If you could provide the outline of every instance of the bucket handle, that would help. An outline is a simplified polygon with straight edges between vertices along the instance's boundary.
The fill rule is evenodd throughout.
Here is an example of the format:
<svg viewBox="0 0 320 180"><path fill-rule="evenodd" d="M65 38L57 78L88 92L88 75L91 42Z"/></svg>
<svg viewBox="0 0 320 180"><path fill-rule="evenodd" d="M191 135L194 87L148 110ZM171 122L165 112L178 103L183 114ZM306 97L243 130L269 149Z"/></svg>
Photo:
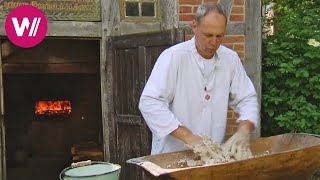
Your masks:
<svg viewBox="0 0 320 180"><path fill-rule="evenodd" d="M92 161L90 160L86 160L88 161L82 161L74 163L71 164L71 166L72 168L77 167L85 166L93 164L92 163Z"/></svg>
<svg viewBox="0 0 320 180"><path fill-rule="evenodd" d="M93 162L90 160L86 160L88 161L82 161L76 162L71 164L71 168L79 167L84 166L91 165ZM64 171L70 168L70 167L66 168L59 174L59 176L60 180L63 180L63 176L62 178L64 172L66 172Z"/></svg>

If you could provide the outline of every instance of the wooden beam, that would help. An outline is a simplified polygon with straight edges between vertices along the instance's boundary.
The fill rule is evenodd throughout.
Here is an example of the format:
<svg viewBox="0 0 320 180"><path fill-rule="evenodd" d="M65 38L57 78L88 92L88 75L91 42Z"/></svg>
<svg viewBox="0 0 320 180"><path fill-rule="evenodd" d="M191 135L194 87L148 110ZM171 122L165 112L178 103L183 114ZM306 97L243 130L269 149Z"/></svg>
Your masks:
<svg viewBox="0 0 320 180"><path fill-rule="evenodd" d="M262 57L261 48L262 33L261 24L261 9L262 5L261 0L245 0L245 7L246 11L245 20L246 24L245 29L246 38L245 36L245 57L244 66L248 75L253 82L258 95L259 107L261 107L261 61ZM255 137L259 137L261 133L261 123L259 119L259 127L256 128Z"/></svg>
<svg viewBox="0 0 320 180"><path fill-rule="evenodd" d="M160 29L160 22L120 22L120 30L121 35L131 34L138 33L143 33L151 31L159 31Z"/></svg>
<svg viewBox="0 0 320 180"><path fill-rule="evenodd" d="M90 22L70 21L48 21L48 31L46 36L49 37L73 37L82 38L84 37L97 38L101 37L101 23L99 22ZM5 29L4 30L5 19L0 19L0 36L6 36Z"/></svg>
<svg viewBox="0 0 320 180"><path fill-rule="evenodd" d="M51 36L56 37L56 36L73 37L101 37L101 23L99 22L88 22L70 21L49 21L48 24L48 29L47 36Z"/></svg>
<svg viewBox="0 0 320 180"><path fill-rule="evenodd" d="M169 41L171 44L175 44L177 42L172 42L172 37L178 37L173 41L179 41L179 43L182 37L184 40L184 31L180 29L175 29L170 31L169 30L163 31L151 32L154 34L152 39L141 39L140 35L134 34L128 34L130 35L112 37L112 38L116 38L118 40L114 42L114 46L118 48L131 48L135 47L137 48L142 45L147 47L148 46L154 46L167 45ZM168 34L170 34L173 36L168 36ZM148 34L147 32L144 34Z"/></svg>
<svg viewBox="0 0 320 180"><path fill-rule="evenodd" d="M99 73L99 64L78 63L78 64L73 63L71 64L8 64L8 63L2 65L3 73L6 74L21 74L30 73L34 74L49 73L68 73L66 74L75 73L79 73L90 74Z"/></svg>

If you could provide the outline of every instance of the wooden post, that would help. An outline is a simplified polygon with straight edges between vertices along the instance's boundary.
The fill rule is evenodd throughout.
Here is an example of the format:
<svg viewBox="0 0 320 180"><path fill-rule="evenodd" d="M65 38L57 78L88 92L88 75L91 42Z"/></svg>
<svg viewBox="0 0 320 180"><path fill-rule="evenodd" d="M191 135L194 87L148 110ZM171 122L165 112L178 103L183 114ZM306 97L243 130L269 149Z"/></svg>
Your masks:
<svg viewBox="0 0 320 180"><path fill-rule="evenodd" d="M109 128L108 108L107 99L108 94L107 93L107 85L106 58L107 54L106 49L106 41L107 26L108 22L107 20L108 10L111 3L111 1L107 1L101 0L101 29L100 50L100 74L101 80L100 78L101 84L101 96L102 118L102 124L103 138L102 143L103 141L104 159L106 161L110 161L110 157Z"/></svg>
<svg viewBox="0 0 320 180"><path fill-rule="evenodd" d="M246 35L245 42L245 59L244 66L248 75L253 82L258 95L259 107L260 109L261 105L261 60L262 56L261 51L261 42L262 38L261 33L261 9L262 5L261 0L246 0L245 2L246 16L245 14L246 19L245 20L246 24L245 31ZM259 127L256 128L254 136L259 137L261 133L261 121L259 118Z"/></svg>
<svg viewBox="0 0 320 180"><path fill-rule="evenodd" d="M5 135L4 118L4 101L3 86L3 82L2 63L2 53L1 38L0 40L0 177L2 180L6 180L6 162L5 139Z"/></svg>
<svg viewBox="0 0 320 180"><path fill-rule="evenodd" d="M107 69L109 61L113 60L107 58L108 39L112 35L119 35L119 26L118 22L119 14L119 5L118 0L101 0L101 29L100 50L100 63L101 85L101 93L102 113L103 135L104 153L104 157L105 161L110 161L110 156L111 158L110 151L110 145L112 140L110 140L111 135L110 128L113 124L110 124L111 120L111 109L109 108L109 104L112 97L111 90L112 86L110 86L112 82L110 82L112 74L111 69Z"/></svg>

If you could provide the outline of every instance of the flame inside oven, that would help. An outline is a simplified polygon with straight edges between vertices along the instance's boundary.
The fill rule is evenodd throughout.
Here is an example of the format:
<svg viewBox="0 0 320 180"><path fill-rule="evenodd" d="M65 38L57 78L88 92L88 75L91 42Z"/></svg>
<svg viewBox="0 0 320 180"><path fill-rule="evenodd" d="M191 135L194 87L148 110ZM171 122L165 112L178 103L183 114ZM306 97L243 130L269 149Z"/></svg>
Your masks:
<svg viewBox="0 0 320 180"><path fill-rule="evenodd" d="M37 101L35 105L35 114L38 115L69 115L71 112L71 102L67 100L60 100L58 101Z"/></svg>

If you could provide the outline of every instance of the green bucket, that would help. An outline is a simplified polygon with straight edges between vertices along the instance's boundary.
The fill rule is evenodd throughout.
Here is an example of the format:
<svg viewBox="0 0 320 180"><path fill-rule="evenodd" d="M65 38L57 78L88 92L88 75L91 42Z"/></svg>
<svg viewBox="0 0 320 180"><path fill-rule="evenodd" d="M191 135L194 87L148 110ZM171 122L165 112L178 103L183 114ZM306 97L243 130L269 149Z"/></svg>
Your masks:
<svg viewBox="0 0 320 180"><path fill-rule="evenodd" d="M80 180L78 179L85 180L118 180L120 175L121 166L116 164L109 163L103 162L93 162L88 165L76 167L72 167L72 166L65 169L60 173L60 180Z"/></svg>

